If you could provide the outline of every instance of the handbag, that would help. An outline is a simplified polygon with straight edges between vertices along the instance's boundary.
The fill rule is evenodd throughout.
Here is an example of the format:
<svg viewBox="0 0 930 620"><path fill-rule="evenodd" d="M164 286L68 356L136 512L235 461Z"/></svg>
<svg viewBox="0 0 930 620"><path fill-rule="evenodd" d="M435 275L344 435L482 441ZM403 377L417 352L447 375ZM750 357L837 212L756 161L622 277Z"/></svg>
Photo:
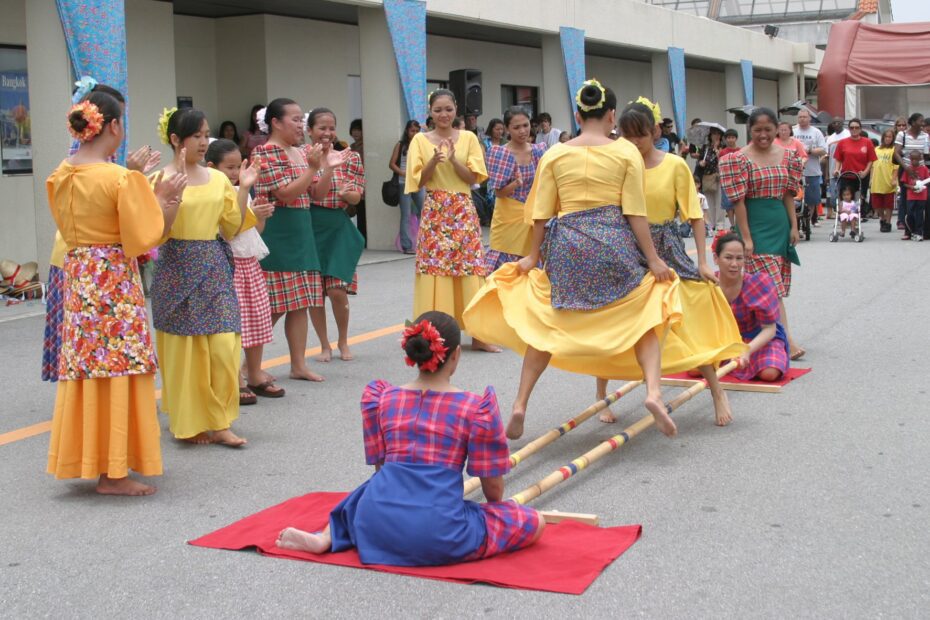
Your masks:
<svg viewBox="0 0 930 620"><path fill-rule="evenodd" d="M383 202L388 206L395 207L399 206L401 191L398 175L395 172L390 180L383 182L381 190L382 198ZM400 153L398 150L398 156L394 163L395 165L399 165Z"/></svg>
<svg viewBox="0 0 930 620"><path fill-rule="evenodd" d="M719 187L718 173L714 173L708 174L703 175L701 179L701 185L702 191L717 191Z"/></svg>

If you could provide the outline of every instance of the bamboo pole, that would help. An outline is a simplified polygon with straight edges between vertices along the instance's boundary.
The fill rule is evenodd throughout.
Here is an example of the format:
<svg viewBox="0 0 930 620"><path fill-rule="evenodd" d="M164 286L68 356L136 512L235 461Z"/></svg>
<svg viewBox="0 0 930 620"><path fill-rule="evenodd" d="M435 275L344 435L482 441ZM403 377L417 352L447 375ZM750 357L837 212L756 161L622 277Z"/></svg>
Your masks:
<svg viewBox="0 0 930 620"><path fill-rule="evenodd" d="M576 416L556 428L549 431L532 441L516 452L510 455L510 464L512 469L528 457L555 441L587 420L608 407L640 385L643 381L632 381L625 384L611 394L593 404ZM480 480L477 476L464 481L464 492L466 496L476 491L480 486Z"/></svg>
<svg viewBox="0 0 930 620"><path fill-rule="evenodd" d="M653 417L650 413L620 433L602 442L591 450L550 474L530 487L514 495L510 498L520 504L525 504L537 498L544 493L573 476L607 454L618 449L643 431L650 427L655 422ZM666 405L669 414L707 387L706 381L700 381L686 390ZM717 377L721 378L737 368L739 364L738 360L734 360L717 370Z"/></svg>

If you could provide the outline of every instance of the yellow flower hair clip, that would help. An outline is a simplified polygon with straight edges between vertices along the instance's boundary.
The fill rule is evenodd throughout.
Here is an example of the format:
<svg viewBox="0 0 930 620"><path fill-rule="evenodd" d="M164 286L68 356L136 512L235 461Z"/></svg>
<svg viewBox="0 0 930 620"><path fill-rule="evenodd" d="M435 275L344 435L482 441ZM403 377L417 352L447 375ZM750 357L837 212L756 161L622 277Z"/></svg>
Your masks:
<svg viewBox="0 0 930 620"><path fill-rule="evenodd" d="M174 107L170 108L163 108L162 114L159 118L157 132L162 143L168 145L170 144L170 137L168 133L168 124L172 115L178 111L178 107Z"/></svg>
<svg viewBox="0 0 930 620"><path fill-rule="evenodd" d="M662 116L659 104L653 102L647 98L641 96L634 102L644 105L651 110L654 118L655 124L661 124L662 120Z"/></svg>
<svg viewBox="0 0 930 620"><path fill-rule="evenodd" d="M606 101L606 90L597 79L593 78L585 81L576 93L575 101L578 107L578 109L584 112L589 112L602 108ZM584 104L581 99L581 94L586 86L594 86L598 88L600 92L600 99L596 104L588 105Z"/></svg>

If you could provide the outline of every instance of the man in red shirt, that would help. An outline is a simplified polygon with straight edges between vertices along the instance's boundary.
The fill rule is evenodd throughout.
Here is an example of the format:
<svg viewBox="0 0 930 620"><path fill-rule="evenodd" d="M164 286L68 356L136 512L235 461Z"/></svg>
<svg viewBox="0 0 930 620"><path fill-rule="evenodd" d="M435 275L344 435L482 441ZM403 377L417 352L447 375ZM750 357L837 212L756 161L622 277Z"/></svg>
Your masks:
<svg viewBox="0 0 930 620"><path fill-rule="evenodd" d="M852 172L859 176L859 188L854 188L855 182L851 179L841 179L838 184L837 195L841 197L844 187L849 186L860 191L861 212L863 217L861 221L865 222L869 207L865 198L866 190L869 186L872 162L876 161L877 157L874 146L869 138L862 135L862 128L860 119L854 118L849 121L848 128L851 135L838 143L834 155L835 163L833 169L833 176L837 177L843 172Z"/></svg>

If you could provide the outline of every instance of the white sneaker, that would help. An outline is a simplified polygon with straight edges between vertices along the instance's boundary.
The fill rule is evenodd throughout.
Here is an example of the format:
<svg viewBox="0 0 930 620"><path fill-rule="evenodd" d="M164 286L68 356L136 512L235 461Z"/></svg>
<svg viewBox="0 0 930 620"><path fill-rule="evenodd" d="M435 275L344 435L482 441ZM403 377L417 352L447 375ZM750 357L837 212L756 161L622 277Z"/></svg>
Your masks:
<svg viewBox="0 0 930 620"><path fill-rule="evenodd" d="M922 242L924 239L922 235L912 235L912 239L913 241Z"/></svg>

